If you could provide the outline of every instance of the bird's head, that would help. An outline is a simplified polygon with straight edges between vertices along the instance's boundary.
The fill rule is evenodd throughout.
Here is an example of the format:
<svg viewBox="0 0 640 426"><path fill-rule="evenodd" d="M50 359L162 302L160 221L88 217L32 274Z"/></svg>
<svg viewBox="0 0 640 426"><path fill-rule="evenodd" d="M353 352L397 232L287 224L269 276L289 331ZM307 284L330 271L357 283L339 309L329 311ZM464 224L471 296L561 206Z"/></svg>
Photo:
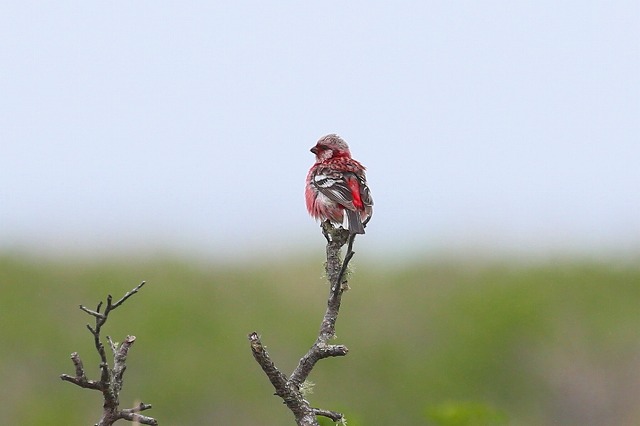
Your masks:
<svg viewBox="0 0 640 426"><path fill-rule="evenodd" d="M320 163L332 158L337 158L339 157L352 158L347 143L339 136L335 134L329 134L319 139L316 145L309 150L316 155L316 162Z"/></svg>

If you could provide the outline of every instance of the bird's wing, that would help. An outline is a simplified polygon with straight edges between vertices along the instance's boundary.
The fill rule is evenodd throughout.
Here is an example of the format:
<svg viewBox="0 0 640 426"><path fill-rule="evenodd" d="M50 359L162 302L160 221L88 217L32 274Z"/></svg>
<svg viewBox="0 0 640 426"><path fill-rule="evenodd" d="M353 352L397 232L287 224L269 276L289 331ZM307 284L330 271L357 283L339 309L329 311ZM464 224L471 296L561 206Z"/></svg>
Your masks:
<svg viewBox="0 0 640 426"><path fill-rule="evenodd" d="M347 173L335 171L328 168L321 168L312 178L311 183L324 195L335 202L350 210L356 210L354 203L354 189L357 189L357 199L356 203L360 202L360 190L358 180L354 173ZM354 188L354 183L359 187Z"/></svg>

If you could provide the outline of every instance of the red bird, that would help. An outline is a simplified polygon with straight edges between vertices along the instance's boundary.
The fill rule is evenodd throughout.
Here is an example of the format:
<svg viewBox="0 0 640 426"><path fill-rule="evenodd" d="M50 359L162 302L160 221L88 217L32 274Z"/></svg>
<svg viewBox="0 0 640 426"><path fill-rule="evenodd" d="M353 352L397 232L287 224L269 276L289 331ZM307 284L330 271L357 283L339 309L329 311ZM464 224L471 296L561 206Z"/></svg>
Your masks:
<svg viewBox="0 0 640 426"><path fill-rule="evenodd" d="M371 216L373 203L369 189L366 182L365 167L357 161L351 158L351 154L347 144L342 138L335 134L330 134L319 139L316 145L310 150L316 157L316 161L309 171L306 180L305 196L307 210L311 216L322 221L329 220L335 224L342 225L353 234L365 234L364 226Z"/></svg>

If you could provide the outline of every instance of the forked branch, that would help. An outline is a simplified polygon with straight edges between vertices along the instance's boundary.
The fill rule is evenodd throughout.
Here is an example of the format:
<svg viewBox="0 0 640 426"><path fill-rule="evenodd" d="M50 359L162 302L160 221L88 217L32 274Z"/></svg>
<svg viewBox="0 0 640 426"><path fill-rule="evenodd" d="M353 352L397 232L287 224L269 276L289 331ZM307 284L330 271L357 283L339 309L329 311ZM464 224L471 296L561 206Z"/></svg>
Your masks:
<svg viewBox="0 0 640 426"><path fill-rule="evenodd" d="M95 326L87 325L88 329L94 337L94 344L100 358L100 380L94 380L88 379L84 370L84 365L77 352L71 353L71 359L75 369L75 376L61 374L61 379L72 383L83 388L98 390L102 392L104 400L102 417L96 426L108 426L120 419L124 419L146 425L158 425L157 421L153 418L138 414L153 407L149 404L140 403L137 407L126 409L119 409L119 394L123 385L123 376L126 369L126 360L129 350L135 341L136 336L129 336L120 344L114 343L109 336L106 336L113 354L113 368L109 368L105 347L101 340L101 331L111 312L122 305L125 301L135 294L145 285L144 281L132 290L126 293L121 299L114 303L111 295L108 295L104 312L100 312L104 303L100 301L95 311L80 305L80 309L95 318Z"/></svg>
<svg viewBox="0 0 640 426"><path fill-rule="evenodd" d="M288 377L275 366L256 331L248 335L253 355L275 388L275 394L281 397L283 401L292 412L299 426L318 426L317 415L329 418L335 422L345 422L342 413L311 407L309 402L304 398L303 385L318 361L325 358L332 357L345 356L348 352L347 346L329 344L329 340L335 336L335 328L340 308L343 292L349 288L345 276L350 261L355 253L352 251L355 235L341 228L336 228L327 221L322 224L322 231L327 241L325 268L330 287L326 310L321 323L319 332L315 342L301 359L292 374ZM347 243L347 249L344 260L340 260L340 250Z"/></svg>

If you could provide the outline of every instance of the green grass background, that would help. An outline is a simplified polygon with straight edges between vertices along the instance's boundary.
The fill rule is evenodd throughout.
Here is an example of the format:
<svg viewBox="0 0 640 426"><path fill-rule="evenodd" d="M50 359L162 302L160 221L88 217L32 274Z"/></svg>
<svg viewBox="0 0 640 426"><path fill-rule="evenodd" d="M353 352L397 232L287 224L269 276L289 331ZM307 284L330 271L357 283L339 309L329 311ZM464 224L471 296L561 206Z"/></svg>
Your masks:
<svg viewBox="0 0 640 426"><path fill-rule="evenodd" d="M345 412L349 425L640 425L640 269L634 261L559 260L527 263L506 261L475 262L463 259L424 259L398 265L367 261L356 256L348 290L344 297L335 340L350 347L348 357L320 361L312 373L314 392L307 397L314 406ZM293 419L250 354L247 333L258 331L278 367L289 374L315 338L325 306L328 288L323 278L323 257L207 264L170 257L91 261L47 260L18 255L0 255L0 423L10 425L90 425L99 420L102 395L59 380L60 373L74 373L69 353L78 351L91 378L98 378L98 358L85 325L92 319L77 308L80 303L93 308L110 293L117 299L144 279L149 284L113 313L103 331L119 342L129 333L138 337L129 355L121 401L124 408L141 400L154 405L147 413L164 425L294 425Z"/></svg>

